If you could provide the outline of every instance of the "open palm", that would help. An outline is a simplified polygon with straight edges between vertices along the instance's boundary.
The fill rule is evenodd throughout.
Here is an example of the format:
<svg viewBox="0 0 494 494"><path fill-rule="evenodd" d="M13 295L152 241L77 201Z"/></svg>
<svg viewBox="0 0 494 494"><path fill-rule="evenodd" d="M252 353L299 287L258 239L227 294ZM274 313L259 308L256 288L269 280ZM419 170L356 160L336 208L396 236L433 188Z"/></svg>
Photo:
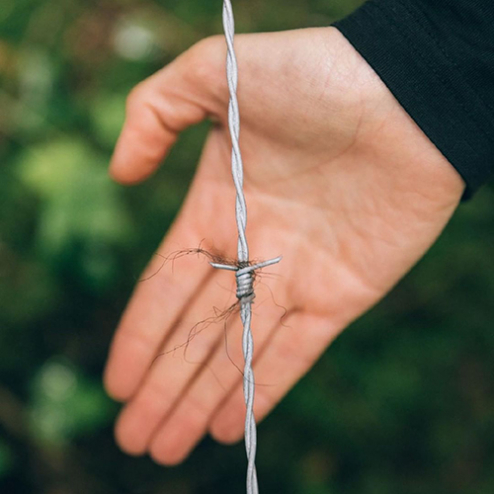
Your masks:
<svg viewBox="0 0 494 494"><path fill-rule="evenodd" d="M240 141L245 165L245 189L249 216L247 232L252 258L263 259L284 255L281 263L267 270L276 277L261 277L254 306L253 329L255 344L256 418L261 420L313 364L333 339L353 320L381 299L434 242L458 204L464 185L458 174L404 111L377 76L335 28L325 28L239 36L236 40L239 68ZM203 327L195 325L234 303L234 275L218 271L196 256L183 256L137 287L115 336L104 379L110 395L127 403L117 423L116 434L121 448L134 455L148 451L159 463L173 464L182 460L207 431L224 443L242 438L245 414L240 373L231 362L242 365L240 318L234 315ZM127 119L112 162L112 176L121 183L136 183L154 172L181 130L210 116L216 123L209 134L196 175L180 214L158 251L163 256L198 246L234 259L236 250L233 186L230 171L231 145L227 127L228 92L225 75L226 45L220 36L203 41L136 88L129 98ZM147 270L152 274L158 269L162 259L156 256Z"/></svg>

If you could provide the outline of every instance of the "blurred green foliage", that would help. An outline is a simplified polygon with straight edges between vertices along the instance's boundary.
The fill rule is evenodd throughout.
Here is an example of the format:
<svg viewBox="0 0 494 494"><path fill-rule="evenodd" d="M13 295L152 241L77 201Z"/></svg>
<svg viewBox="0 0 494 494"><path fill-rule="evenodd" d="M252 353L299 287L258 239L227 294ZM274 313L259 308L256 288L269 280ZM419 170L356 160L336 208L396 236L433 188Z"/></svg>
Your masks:
<svg viewBox="0 0 494 494"><path fill-rule="evenodd" d="M176 469L159 468L146 458L132 459L119 452L112 439L112 424L118 408L104 396L100 377L110 338L134 282L176 214L191 178L208 125L201 125L184 133L163 169L150 181L131 189L119 188L108 179L106 168L123 119L125 96L134 85L206 35L221 32L221 2L197 0L89 0L3 0L0 9L0 492L8 494L227 493L243 491L245 464L243 445L228 450L206 439L187 463ZM259 472L263 492L295 494L491 494L494 490L494 255L494 191L486 186L471 203L462 206L444 235L417 268L376 308L346 331L260 429ZM276 30L325 25L353 10L361 0L236 0L235 10L239 31Z"/></svg>

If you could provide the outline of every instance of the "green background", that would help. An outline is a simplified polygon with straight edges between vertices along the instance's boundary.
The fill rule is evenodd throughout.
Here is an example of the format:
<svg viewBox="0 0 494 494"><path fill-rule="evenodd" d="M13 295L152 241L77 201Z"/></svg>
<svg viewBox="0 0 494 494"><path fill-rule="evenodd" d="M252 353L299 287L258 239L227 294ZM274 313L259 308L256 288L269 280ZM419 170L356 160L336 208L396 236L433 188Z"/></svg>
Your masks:
<svg viewBox="0 0 494 494"><path fill-rule="evenodd" d="M7 494L108 494L243 493L246 457L242 443L229 449L206 438L185 464L171 469L156 466L147 458L127 458L114 444L111 427L119 407L105 396L101 383L101 373L111 337L135 281L176 214L194 170L207 128L205 124L185 132L165 165L151 181L133 188L118 187L107 178L107 165L123 119L125 97L131 88L199 39L221 31L221 0L105 0L1 0L0 13L0 492ZM317 365L259 429L258 469L262 492L296 494L492 494L494 490L494 190L488 185L470 202L461 206L442 238L406 279L376 308L343 333ZM359 0L235 0L238 31L246 32L324 26L355 9Z"/></svg>

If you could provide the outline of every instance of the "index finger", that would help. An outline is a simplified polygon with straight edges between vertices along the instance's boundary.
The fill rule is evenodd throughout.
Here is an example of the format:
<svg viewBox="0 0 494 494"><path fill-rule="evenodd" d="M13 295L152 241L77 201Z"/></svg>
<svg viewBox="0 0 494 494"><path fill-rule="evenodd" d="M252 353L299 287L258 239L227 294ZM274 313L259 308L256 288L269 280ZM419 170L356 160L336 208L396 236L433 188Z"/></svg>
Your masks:
<svg viewBox="0 0 494 494"><path fill-rule="evenodd" d="M143 281L137 285L120 323L112 342L104 376L106 390L115 400L126 401L133 396L149 368L155 355L164 340L175 325L187 305L193 301L214 271L207 262L202 262L195 256L183 256L173 262L173 253L171 259L165 266L163 257L155 256L143 275ZM193 234L182 231L179 223L172 231L158 251L169 254L177 250L177 246L199 245L199 241Z"/></svg>

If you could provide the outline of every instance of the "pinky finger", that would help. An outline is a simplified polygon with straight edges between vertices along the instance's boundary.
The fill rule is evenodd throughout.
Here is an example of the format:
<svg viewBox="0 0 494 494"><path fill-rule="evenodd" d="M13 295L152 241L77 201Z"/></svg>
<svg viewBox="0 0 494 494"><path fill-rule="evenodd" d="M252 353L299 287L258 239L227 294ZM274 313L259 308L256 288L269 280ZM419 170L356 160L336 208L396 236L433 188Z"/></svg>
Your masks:
<svg viewBox="0 0 494 494"><path fill-rule="evenodd" d="M257 423L261 421L314 364L326 348L336 337L342 329L327 318L318 317L299 312L295 312L289 316L284 324L278 328L270 344L254 362L254 373L256 382L264 385L256 385L254 408L254 413ZM217 440L227 444L237 442L242 438L244 431L245 407L242 384L240 380L229 398L217 412L211 422L209 428L210 434Z"/></svg>

